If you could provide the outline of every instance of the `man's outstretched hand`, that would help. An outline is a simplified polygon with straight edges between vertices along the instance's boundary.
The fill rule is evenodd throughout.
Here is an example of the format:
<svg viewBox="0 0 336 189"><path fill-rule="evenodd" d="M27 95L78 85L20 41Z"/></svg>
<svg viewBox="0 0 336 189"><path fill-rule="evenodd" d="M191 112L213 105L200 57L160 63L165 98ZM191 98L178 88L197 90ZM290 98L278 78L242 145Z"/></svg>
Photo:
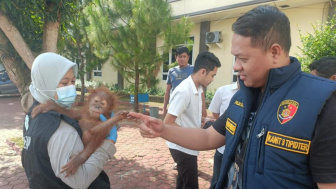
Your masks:
<svg viewBox="0 0 336 189"><path fill-rule="evenodd" d="M161 137L165 128L164 124L163 124L162 120L152 117L139 113L134 112L130 112L129 115L135 118L140 119L143 121L143 122L139 124L140 134L145 138L152 138Z"/></svg>

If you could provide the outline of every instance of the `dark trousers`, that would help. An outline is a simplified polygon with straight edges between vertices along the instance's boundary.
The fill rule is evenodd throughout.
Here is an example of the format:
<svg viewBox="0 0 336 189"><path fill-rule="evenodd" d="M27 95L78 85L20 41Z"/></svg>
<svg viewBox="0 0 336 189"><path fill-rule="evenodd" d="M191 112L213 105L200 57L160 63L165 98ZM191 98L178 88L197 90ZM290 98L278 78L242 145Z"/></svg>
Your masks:
<svg viewBox="0 0 336 189"><path fill-rule="evenodd" d="M223 154L222 154L216 150L214 157L213 174L213 178L212 176L211 182L210 189L212 189L216 188L216 185L218 181L220 172L221 165Z"/></svg>
<svg viewBox="0 0 336 189"><path fill-rule="evenodd" d="M173 149L169 149L172 156L174 160L177 164L177 171L178 173L176 179L176 189L198 189L198 173L197 156L190 155L180 151Z"/></svg>

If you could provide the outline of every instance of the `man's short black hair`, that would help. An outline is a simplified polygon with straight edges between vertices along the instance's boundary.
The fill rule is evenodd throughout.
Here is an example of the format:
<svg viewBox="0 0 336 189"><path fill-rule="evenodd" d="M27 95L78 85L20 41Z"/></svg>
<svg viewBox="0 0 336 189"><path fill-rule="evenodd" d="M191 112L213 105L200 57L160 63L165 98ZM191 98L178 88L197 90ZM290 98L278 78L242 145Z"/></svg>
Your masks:
<svg viewBox="0 0 336 189"><path fill-rule="evenodd" d="M176 49L176 56L180 55L184 53L188 53L186 54L189 55L189 49L186 47L180 47Z"/></svg>
<svg viewBox="0 0 336 189"><path fill-rule="evenodd" d="M316 74L321 77L329 79L331 76L336 74L336 58L335 56L332 56L328 57L323 57L315 61L307 67L311 70L309 71L316 70Z"/></svg>
<svg viewBox="0 0 336 189"><path fill-rule="evenodd" d="M251 45L254 47L258 47L266 51L275 43L279 44L288 55L291 46L290 27L290 23L288 17L276 7L267 5L261 5L249 11L243 15L238 18L236 22L232 25L232 29L234 33L242 36L251 38Z"/></svg>
<svg viewBox="0 0 336 189"><path fill-rule="evenodd" d="M221 65L220 61L219 60L213 53L209 52L203 52L199 54L196 59L193 72L194 73L198 72L201 69L205 69L207 74L215 69L215 67L220 67Z"/></svg>

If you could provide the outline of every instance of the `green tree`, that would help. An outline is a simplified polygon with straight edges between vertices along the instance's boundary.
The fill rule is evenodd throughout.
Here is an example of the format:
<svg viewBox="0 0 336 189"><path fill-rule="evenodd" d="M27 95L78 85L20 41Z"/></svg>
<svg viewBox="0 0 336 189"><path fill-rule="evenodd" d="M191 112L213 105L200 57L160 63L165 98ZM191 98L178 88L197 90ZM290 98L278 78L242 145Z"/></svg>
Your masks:
<svg viewBox="0 0 336 189"><path fill-rule="evenodd" d="M314 61L327 56L336 56L336 34L335 30L336 26L336 14L324 24L318 23L312 25L314 32L303 35L300 29L300 36L303 46L298 48L302 51L302 56L298 57L300 61L302 66L302 70L306 72L310 72L308 66Z"/></svg>
<svg viewBox="0 0 336 189"><path fill-rule="evenodd" d="M191 23L187 18L183 18L178 22L174 22L171 15L171 8L169 3L165 0L108 0L100 0L95 1L95 6L91 6L86 10L90 16L90 37L94 43L95 48L98 50L95 52L101 56L112 56L111 65L120 72L127 81L134 84L134 110L138 112L138 97L139 89L143 88L151 83L151 78L155 77L162 63L162 52L165 53L174 45L184 43L187 39L191 27ZM156 42L158 38L164 39L164 46L160 47L156 47Z"/></svg>
<svg viewBox="0 0 336 189"><path fill-rule="evenodd" d="M28 89L31 80L30 77L30 71L33 61L38 54L48 51L51 52L57 52L57 49L59 42L60 31L64 31L71 21L74 14L78 12L77 4L78 5L83 1L77 0L32 0L28 1L18 0L1 0L0 3L0 59L7 71L10 78L18 88L21 95L21 104L25 112L33 101Z"/></svg>
<svg viewBox="0 0 336 189"><path fill-rule="evenodd" d="M68 58L73 61L79 64L79 71L78 73L81 84L81 90L80 101L83 102L85 95L85 80L84 78L86 74L90 80L90 75L93 69L99 64L106 62L107 58L101 58L96 56L94 52L95 50L93 46L88 37L88 32L87 27L89 26L89 22L86 14L82 10L88 6L92 6L92 2L88 1L78 6L79 12L78 12L72 16L72 22L67 26L66 30L63 30L62 39L59 43L58 48L60 53Z"/></svg>

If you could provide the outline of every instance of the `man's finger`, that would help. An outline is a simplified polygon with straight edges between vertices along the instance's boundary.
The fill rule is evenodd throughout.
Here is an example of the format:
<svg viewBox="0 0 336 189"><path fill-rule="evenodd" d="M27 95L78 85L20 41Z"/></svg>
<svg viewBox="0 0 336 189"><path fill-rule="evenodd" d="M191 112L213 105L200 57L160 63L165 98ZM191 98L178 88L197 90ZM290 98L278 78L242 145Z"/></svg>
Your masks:
<svg viewBox="0 0 336 189"><path fill-rule="evenodd" d="M142 134L140 135L144 138L156 138L156 136L151 134Z"/></svg>
<svg viewBox="0 0 336 189"><path fill-rule="evenodd" d="M129 116L130 115L136 118L143 120L149 119L151 117L146 115L145 115L141 113L131 112L129 112Z"/></svg>
<svg viewBox="0 0 336 189"><path fill-rule="evenodd" d="M149 127L148 128L146 124L142 123L139 125L140 131L141 132L146 133L153 134L152 128L151 130Z"/></svg>

